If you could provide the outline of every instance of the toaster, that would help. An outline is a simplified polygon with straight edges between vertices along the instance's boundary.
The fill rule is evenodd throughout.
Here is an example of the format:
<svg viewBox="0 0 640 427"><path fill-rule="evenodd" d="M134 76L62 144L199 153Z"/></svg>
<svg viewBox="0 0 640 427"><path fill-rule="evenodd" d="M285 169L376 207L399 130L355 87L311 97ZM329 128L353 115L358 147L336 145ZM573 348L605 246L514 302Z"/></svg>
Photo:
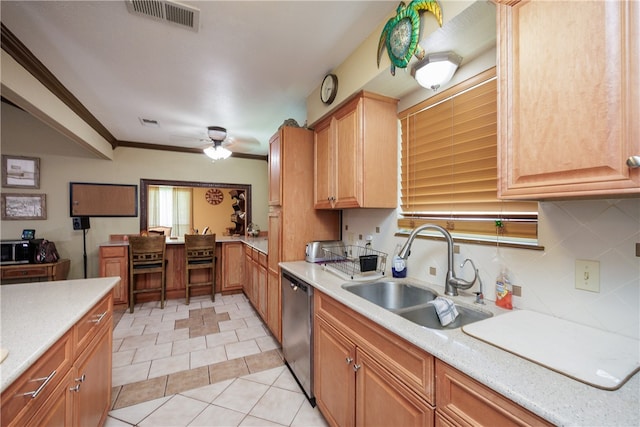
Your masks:
<svg viewBox="0 0 640 427"><path fill-rule="evenodd" d="M331 247L340 247L344 248L344 244L342 241L330 240L325 241L315 241L307 243L305 251L306 256L305 259L307 262L316 263L326 261L329 259L323 249ZM338 252L342 252L345 250L341 250Z"/></svg>

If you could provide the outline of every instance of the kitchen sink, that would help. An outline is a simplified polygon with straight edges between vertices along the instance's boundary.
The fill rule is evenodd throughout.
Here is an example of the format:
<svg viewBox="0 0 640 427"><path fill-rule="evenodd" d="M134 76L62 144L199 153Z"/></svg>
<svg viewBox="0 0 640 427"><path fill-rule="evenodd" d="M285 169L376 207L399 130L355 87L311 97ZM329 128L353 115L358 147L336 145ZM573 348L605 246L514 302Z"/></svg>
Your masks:
<svg viewBox="0 0 640 427"><path fill-rule="evenodd" d="M454 321L446 326L441 325L434 306L429 304L408 309L397 312L398 315L415 323L421 326L432 329L455 329L471 323L486 319L493 316L493 313L468 308L455 304L455 306L459 314Z"/></svg>
<svg viewBox="0 0 640 427"><path fill-rule="evenodd" d="M455 304L457 310L459 314L455 321L446 326L442 326L433 305L427 304L439 296L435 291L400 281L379 281L366 283L344 283L342 288L350 292L421 326L432 329L455 329L471 323L491 317L492 313L473 309Z"/></svg>
<svg viewBox="0 0 640 427"><path fill-rule="evenodd" d="M347 283L341 286L346 290L371 302L379 306L392 311L424 304L436 298L437 293L428 289L415 286L404 282L386 281L380 281L371 283L361 283L357 284Z"/></svg>

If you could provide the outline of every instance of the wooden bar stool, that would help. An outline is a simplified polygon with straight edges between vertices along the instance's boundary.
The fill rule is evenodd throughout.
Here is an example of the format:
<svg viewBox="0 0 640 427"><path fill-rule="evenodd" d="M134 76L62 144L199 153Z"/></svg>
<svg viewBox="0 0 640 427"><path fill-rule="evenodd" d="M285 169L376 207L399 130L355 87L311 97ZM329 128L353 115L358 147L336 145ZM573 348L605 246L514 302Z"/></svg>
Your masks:
<svg viewBox="0 0 640 427"><path fill-rule="evenodd" d="M190 287L211 286L211 293L212 301L215 301L216 263L215 249L216 241L216 234L200 235L193 235L185 234L185 273L186 303L188 306L190 299ZM204 281L192 282L191 272L195 270L205 270L210 270L210 280Z"/></svg>
<svg viewBox="0 0 640 427"><path fill-rule="evenodd" d="M160 292L161 296L161 308L164 308L166 288L166 261L165 257L166 249L166 243L165 236L161 235L155 236L142 236L132 235L128 237L129 245L129 305L130 313L133 313L135 303L134 296L139 293ZM136 285L135 278L141 275L151 274L160 273L161 277L160 287L136 289Z"/></svg>

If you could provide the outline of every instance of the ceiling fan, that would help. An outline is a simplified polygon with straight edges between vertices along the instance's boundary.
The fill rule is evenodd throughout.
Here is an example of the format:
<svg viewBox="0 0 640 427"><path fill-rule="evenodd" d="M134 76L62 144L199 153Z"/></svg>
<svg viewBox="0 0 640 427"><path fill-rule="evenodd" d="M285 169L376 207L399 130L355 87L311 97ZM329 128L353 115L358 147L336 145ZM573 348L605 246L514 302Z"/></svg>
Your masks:
<svg viewBox="0 0 640 427"><path fill-rule="evenodd" d="M172 139L177 142L181 141L196 140L204 144L199 146L207 156L215 160L227 159L233 153L241 153L250 154L261 148L261 144L256 138L250 137L243 137L234 134L230 134L224 127L216 126L209 126L205 135L191 137L172 135Z"/></svg>

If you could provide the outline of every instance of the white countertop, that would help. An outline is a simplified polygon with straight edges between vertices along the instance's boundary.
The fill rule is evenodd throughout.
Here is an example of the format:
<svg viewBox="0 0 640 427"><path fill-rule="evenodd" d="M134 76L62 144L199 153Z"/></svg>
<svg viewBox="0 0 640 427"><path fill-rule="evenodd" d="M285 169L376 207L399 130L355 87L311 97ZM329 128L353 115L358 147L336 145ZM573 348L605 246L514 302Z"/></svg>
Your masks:
<svg viewBox="0 0 640 427"><path fill-rule="evenodd" d="M23 373L115 286L121 279L117 277L27 283L0 286L0 348L8 350L8 356L0 364L0 393L4 390Z"/></svg>
<svg viewBox="0 0 640 427"><path fill-rule="evenodd" d="M461 329L449 330L432 330L420 326L342 289L343 280L320 265L300 261L280 263L281 267L328 295L452 366L552 423L558 425L585 426L640 426L640 374L636 374L618 390L612 391L602 390L582 383L467 335ZM449 297L460 305L473 305L474 295L460 291L461 297ZM510 312L495 306L490 300L487 305L474 307L498 315ZM412 279L406 279L412 283L429 287L444 296L444 287ZM551 345L549 351L554 351Z"/></svg>
<svg viewBox="0 0 640 427"><path fill-rule="evenodd" d="M249 245L266 254L268 253L268 239L265 237L245 237L223 236L216 236L216 243L242 242ZM122 240L110 241L99 244L98 246L127 246L129 242ZM166 239L167 246L168 245L184 244L184 237L174 237Z"/></svg>

